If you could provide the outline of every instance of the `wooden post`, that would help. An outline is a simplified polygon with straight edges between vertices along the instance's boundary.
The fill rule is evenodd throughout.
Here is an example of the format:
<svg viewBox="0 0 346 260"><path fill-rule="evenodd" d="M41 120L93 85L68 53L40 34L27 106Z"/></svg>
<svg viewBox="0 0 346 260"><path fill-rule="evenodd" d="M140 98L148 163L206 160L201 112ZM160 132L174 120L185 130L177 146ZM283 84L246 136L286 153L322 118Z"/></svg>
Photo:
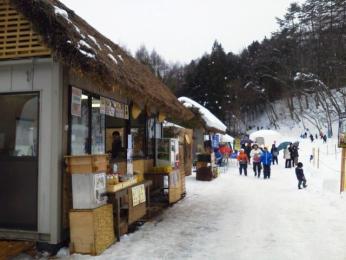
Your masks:
<svg viewBox="0 0 346 260"><path fill-rule="evenodd" d="M345 184L345 173L346 157L346 148L342 148L342 152L341 165L341 170L340 187L340 193L344 191L345 186L344 182Z"/></svg>
<svg viewBox="0 0 346 260"><path fill-rule="evenodd" d="M315 153L315 149L314 147L312 151L313 157L313 165L315 168L315 157L316 159Z"/></svg>
<svg viewBox="0 0 346 260"><path fill-rule="evenodd" d="M318 147L317 154L317 168L319 168L319 160L320 154L320 150Z"/></svg>

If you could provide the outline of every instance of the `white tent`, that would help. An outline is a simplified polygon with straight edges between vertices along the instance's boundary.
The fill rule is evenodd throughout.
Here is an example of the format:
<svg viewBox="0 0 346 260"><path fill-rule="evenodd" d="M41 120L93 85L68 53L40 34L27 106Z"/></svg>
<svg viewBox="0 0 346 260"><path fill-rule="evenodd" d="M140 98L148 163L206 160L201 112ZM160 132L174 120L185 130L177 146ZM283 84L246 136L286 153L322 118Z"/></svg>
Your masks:
<svg viewBox="0 0 346 260"><path fill-rule="evenodd" d="M260 145L263 139L263 141L265 146L267 146L270 148L272 144L276 141L276 145L279 145L281 141L282 137L281 134L276 131L272 130L260 130L250 134L250 139L255 142L258 142Z"/></svg>
<svg viewBox="0 0 346 260"><path fill-rule="evenodd" d="M233 143L234 142L234 138L227 134L223 135L221 135L221 142L228 142Z"/></svg>

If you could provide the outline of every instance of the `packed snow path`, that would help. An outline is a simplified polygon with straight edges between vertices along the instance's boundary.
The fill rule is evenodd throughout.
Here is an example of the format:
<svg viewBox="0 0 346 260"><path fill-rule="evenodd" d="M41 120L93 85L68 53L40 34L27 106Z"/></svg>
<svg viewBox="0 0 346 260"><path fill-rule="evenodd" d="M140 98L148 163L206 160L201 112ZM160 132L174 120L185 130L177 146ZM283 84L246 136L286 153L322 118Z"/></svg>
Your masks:
<svg viewBox="0 0 346 260"><path fill-rule="evenodd" d="M186 198L165 211L163 215L152 221L147 223L138 231L123 237L121 242L112 246L96 259L266 259L315 259L346 259L346 203L340 194L322 190L321 179L306 172L309 187L305 190L298 190L293 168L285 169L281 158L280 165L272 166L272 178L268 180L255 178L250 167L247 176L239 176L237 167L231 167L217 179L211 182L196 181L194 176L187 177L188 192ZM90 259L90 256L73 255L71 259Z"/></svg>

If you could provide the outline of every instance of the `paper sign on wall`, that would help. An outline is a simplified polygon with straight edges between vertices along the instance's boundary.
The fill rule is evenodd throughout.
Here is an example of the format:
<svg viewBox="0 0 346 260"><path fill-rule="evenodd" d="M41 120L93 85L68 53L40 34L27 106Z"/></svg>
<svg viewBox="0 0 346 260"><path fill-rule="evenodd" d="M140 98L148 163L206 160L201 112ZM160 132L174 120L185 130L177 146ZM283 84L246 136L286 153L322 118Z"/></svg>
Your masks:
<svg viewBox="0 0 346 260"><path fill-rule="evenodd" d="M146 201L146 197L144 184L139 185L134 187L132 187L132 195L133 205L134 207L145 202Z"/></svg>
<svg viewBox="0 0 346 260"><path fill-rule="evenodd" d="M100 112L101 114L105 114L105 110L106 102L104 97L100 97Z"/></svg>
<svg viewBox="0 0 346 260"><path fill-rule="evenodd" d="M71 115L81 117L81 104L82 90L77 88L72 87L71 96Z"/></svg>

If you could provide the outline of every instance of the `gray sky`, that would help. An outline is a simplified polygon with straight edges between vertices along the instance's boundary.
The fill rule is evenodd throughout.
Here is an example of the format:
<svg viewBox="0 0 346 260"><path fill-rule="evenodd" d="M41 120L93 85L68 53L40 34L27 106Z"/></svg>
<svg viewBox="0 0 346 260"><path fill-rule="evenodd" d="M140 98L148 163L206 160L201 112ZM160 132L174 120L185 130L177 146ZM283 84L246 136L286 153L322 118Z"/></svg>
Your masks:
<svg viewBox="0 0 346 260"><path fill-rule="evenodd" d="M295 0L97 0L60 0L103 34L115 42L130 49L133 54L143 43L149 50L154 49L168 61L186 63L193 59L198 58L206 52L210 52L212 45L215 39L219 41L227 52L238 53L254 40L261 40L278 29L275 17L282 17L290 3ZM303 2L301 0L295 2Z"/></svg>

